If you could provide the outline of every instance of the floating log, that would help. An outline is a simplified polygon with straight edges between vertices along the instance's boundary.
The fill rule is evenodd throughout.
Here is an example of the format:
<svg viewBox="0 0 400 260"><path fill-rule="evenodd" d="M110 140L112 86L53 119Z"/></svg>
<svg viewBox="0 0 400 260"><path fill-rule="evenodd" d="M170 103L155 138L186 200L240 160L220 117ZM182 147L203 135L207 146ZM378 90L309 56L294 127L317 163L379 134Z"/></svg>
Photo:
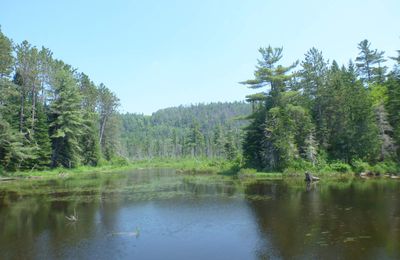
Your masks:
<svg viewBox="0 0 400 260"><path fill-rule="evenodd" d="M0 181L9 181L16 180L16 178L12 177L0 177Z"/></svg>

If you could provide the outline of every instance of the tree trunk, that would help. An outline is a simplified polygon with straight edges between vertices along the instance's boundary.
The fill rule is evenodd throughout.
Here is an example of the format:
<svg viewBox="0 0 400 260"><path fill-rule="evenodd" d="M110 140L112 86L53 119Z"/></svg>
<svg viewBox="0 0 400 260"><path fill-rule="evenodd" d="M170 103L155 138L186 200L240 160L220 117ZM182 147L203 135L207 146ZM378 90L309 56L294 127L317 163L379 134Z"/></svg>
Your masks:
<svg viewBox="0 0 400 260"><path fill-rule="evenodd" d="M20 119L19 126L19 130L22 134L23 128L23 123L24 119L23 121L24 115L24 105L25 95L23 94L21 94L21 99L20 110L19 121Z"/></svg>
<svg viewBox="0 0 400 260"><path fill-rule="evenodd" d="M36 90L35 86L33 86L32 91L32 115L31 130L32 136L34 132L35 121L35 117L36 101Z"/></svg>
<svg viewBox="0 0 400 260"><path fill-rule="evenodd" d="M105 116L103 120L102 120L100 132L100 140L99 138L100 148L102 143L105 127L106 122L106 118Z"/></svg>

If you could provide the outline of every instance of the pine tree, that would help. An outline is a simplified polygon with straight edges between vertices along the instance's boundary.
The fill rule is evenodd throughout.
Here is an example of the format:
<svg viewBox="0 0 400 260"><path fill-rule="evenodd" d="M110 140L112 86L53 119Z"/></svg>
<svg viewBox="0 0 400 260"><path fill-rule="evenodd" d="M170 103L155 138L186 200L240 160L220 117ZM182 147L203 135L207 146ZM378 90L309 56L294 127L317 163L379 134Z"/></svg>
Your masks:
<svg viewBox="0 0 400 260"><path fill-rule="evenodd" d="M377 155L379 141L374 112L372 108L372 102L368 95L367 91L356 77L355 70L351 63L348 68L342 67L340 70L337 63L333 61L329 74L328 85L326 91L332 94L325 96L325 103L322 109L322 113L327 123L326 127L327 151L330 158L342 160L348 162L357 158L367 160L374 160Z"/></svg>
<svg viewBox="0 0 400 260"><path fill-rule="evenodd" d="M359 71L360 76L363 81L367 86L372 83L377 82L381 83L384 81L385 73L387 68L382 65L386 60L384 58L384 51L379 52L375 49L376 50L371 50L369 41L365 39L359 43L358 48L360 51L359 55L356 59L356 64Z"/></svg>
<svg viewBox="0 0 400 260"><path fill-rule="evenodd" d="M5 78L6 78L11 74L13 65L14 59L12 55L13 48L11 40L6 37L0 30L0 79Z"/></svg>
<svg viewBox="0 0 400 260"><path fill-rule="evenodd" d="M78 88L69 67L61 62L58 62L53 81L54 93L53 92L54 98L50 108L50 129L52 144L52 158L51 163L53 167L62 166L70 168L79 165L81 161L81 153L82 151L80 141L84 127L82 115L81 104L82 100L78 90Z"/></svg>
<svg viewBox="0 0 400 260"><path fill-rule="evenodd" d="M234 133L230 129L227 133L226 142L225 140L224 146L224 150L225 158L231 161L238 157L238 149L235 144L235 140Z"/></svg>
<svg viewBox="0 0 400 260"><path fill-rule="evenodd" d="M16 62L16 70L18 74L19 78L16 78L16 82L14 82L20 86L21 99L20 120L20 131L26 131L27 138L32 139L36 121L36 105L39 91L41 85L39 81L40 66L39 57L39 52L36 47L32 47L27 41L23 41L22 43L16 46L16 53L17 57ZM30 103L30 108L25 104L26 100ZM27 123L27 125L23 124Z"/></svg>
<svg viewBox="0 0 400 260"><path fill-rule="evenodd" d="M34 134L34 138L36 146L35 153L36 157L38 157L34 161L34 165L37 165L38 168L42 168L50 166L51 152L51 142L49 134L49 127L46 108L39 102L37 105L37 121L35 125Z"/></svg>
<svg viewBox="0 0 400 260"><path fill-rule="evenodd" d="M201 133L199 124L198 122L194 122L186 139L186 146L189 150L192 157L197 157L203 155L204 151L204 144L205 140L204 139L204 135Z"/></svg>
<svg viewBox="0 0 400 260"><path fill-rule="evenodd" d="M258 65L254 74L255 78L241 83L255 89L262 88L267 88L265 92L258 93L247 97L247 101L252 102L254 110L252 115L248 118L252 121L245 130L245 134L243 148L244 158L248 166L258 168L274 168L279 167L279 156L277 150L274 142L277 142L272 129L274 129L280 125L280 121L276 117L280 110L278 108L281 104L282 94L288 89L289 83L293 78L294 75L289 73L299 62L296 62L290 66L286 67L277 64L282 57L282 48L273 48L269 46L268 48L260 48L259 50L263 58L258 61ZM280 147L283 149L283 145Z"/></svg>
<svg viewBox="0 0 400 260"><path fill-rule="evenodd" d="M388 91L388 99L386 109L387 107L389 121L391 126L393 127L393 138L396 144L398 159L400 159L400 153L399 149L400 145L400 74L396 73L392 73L387 80L386 84Z"/></svg>
<svg viewBox="0 0 400 260"><path fill-rule="evenodd" d="M77 75L77 79L79 87L79 91L81 92L82 96L81 108L83 112L83 122L84 130L80 138L80 142L82 151L82 164L87 165L96 166L101 159L101 155L99 139L99 131L98 124L99 118L96 112L97 103L99 96L99 92L97 88L93 82L89 78L86 74L82 73Z"/></svg>
<svg viewBox="0 0 400 260"><path fill-rule="evenodd" d="M11 129L10 125L4 120L0 113L0 167L6 170L10 171L14 171L20 168L21 164L27 160L34 159L31 147L24 146L24 135L12 129Z"/></svg>

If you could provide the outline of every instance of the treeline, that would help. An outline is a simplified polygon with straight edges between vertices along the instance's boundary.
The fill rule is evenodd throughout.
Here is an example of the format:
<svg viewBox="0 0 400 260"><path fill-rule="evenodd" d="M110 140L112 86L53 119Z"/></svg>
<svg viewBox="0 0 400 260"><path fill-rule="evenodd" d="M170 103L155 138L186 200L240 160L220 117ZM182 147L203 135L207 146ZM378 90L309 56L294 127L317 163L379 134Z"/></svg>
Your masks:
<svg viewBox="0 0 400 260"><path fill-rule="evenodd" d="M88 76L60 60L53 58L52 52L48 49L43 47L39 49L25 41L19 44L14 44L0 31L0 170L14 171L20 169L40 169L48 167L74 167L80 165L97 165L103 160L110 160L117 156L119 137L119 130L116 123L119 100L104 84L95 85Z"/></svg>
<svg viewBox="0 0 400 260"><path fill-rule="evenodd" d="M242 129L248 121L243 119L251 113L251 109L250 105L244 102L234 102L232 103L218 103L191 105L187 107L183 106L164 109L157 111L150 116L146 116L138 114L128 114L121 115L122 123L122 139L121 144L127 157L135 160L155 158L207 157L212 158L218 157L221 158L233 159L241 154Z"/></svg>
<svg viewBox="0 0 400 260"><path fill-rule="evenodd" d="M247 166L259 169L276 170L323 167L329 163L341 170L345 171L347 166L360 167L382 163L395 171L399 160L400 129L400 52L398 57L388 57L397 63L390 71L386 65L387 58L383 52L372 48L366 39L358 44L359 53L357 57L346 65L340 65L335 61L329 62L325 60L321 52L314 48L310 49L302 62L296 62L288 66L281 66L282 48L260 48L261 58L258 62L253 79L242 82L245 86L256 89L261 89L261 92L246 97L253 106L253 111L250 117L251 122L245 130L243 153Z"/></svg>

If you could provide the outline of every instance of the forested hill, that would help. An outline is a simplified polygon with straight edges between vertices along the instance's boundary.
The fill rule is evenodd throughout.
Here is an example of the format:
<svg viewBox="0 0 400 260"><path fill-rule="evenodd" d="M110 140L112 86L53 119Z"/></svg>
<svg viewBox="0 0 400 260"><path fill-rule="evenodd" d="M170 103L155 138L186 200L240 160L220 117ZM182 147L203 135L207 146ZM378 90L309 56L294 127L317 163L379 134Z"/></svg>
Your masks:
<svg viewBox="0 0 400 260"><path fill-rule="evenodd" d="M229 123L235 120L237 125L241 122L236 120L239 116L248 115L251 113L251 108L250 104L243 102L224 102L226 103L218 102L219 103L202 104L174 107L159 110L151 115L152 123L156 125L161 124L167 124L173 126L178 126L187 127L191 125L196 119L203 129L216 127L219 124Z"/></svg>
<svg viewBox="0 0 400 260"><path fill-rule="evenodd" d="M251 106L245 102L220 103L201 104L168 108L159 110L150 116L129 113L121 115L122 127L122 138L121 142L125 155L131 159L140 159L158 157L206 156L211 157L221 156L228 157L233 157L240 151L241 135L241 130L247 122L242 119L251 113Z"/></svg>
<svg viewBox="0 0 400 260"><path fill-rule="evenodd" d="M144 159L158 157L171 157L198 156L234 158L241 152L241 128L245 122L236 120L236 117L245 116L251 113L249 105L243 102L202 104L163 109L150 116L131 114L120 115L119 110L119 98L102 83L97 85L85 73L77 71L73 66L55 58L50 50L44 47L38 48L27 41L20 43L14 43L0 31L0 175L5 171L44 169L50 167L66 167L71 168L83 165L97 165L109 162L125 163L127 159Z"/></svg>

